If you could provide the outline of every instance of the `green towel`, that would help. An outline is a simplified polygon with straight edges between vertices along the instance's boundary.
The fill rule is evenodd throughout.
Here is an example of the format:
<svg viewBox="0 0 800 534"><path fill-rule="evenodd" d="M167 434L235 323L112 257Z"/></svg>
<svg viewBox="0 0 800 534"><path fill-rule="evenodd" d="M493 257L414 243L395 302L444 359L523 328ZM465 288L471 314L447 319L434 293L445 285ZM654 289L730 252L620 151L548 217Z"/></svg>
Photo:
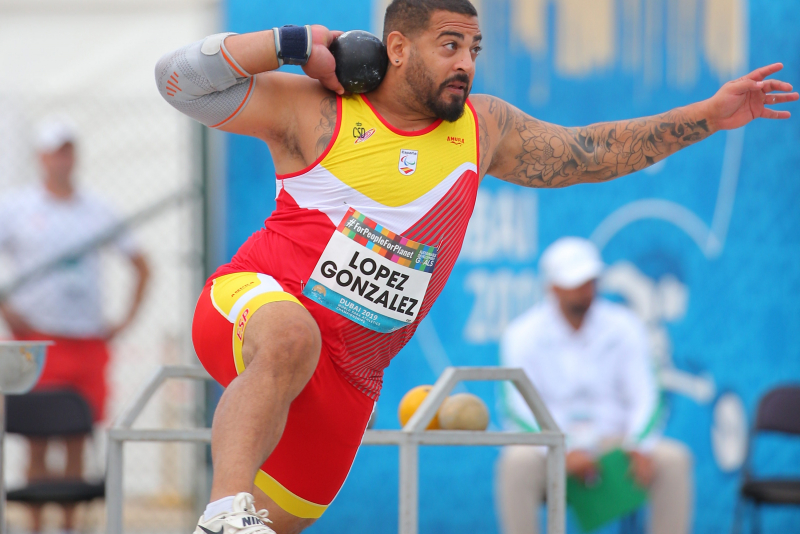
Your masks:
<svg viewBox="0 0 800 534"><path fill-rule="evenodd" d="M598 479L591 487L587 487L582 480L569 476L567 480L567 501L573 510L583 531L590 532L614 520L630 514L642 506L647 500L647 492L633 478L629 471L630 462L626 453L619 449L615 449L600 457L597 462L599 471Z"/></svg>

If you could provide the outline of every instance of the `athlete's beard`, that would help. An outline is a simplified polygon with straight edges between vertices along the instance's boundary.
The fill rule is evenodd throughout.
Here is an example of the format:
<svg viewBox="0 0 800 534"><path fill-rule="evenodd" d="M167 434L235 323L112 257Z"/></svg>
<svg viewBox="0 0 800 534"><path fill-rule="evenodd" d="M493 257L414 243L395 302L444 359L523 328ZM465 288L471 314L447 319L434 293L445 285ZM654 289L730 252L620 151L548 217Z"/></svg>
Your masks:
<svg viewBox="0 0 800 534"><path fill-rule="evenodd" d="M412 50L407 73L407 82L419 103L428 111L436 117L449 122L455 122L463 115L467 98L471 89L469 77L465 74L457 74L447 79L437 87L435 81L416 52ZM455 81L465 83L465 89L463 98L443 94L447 86Z"/></svg>

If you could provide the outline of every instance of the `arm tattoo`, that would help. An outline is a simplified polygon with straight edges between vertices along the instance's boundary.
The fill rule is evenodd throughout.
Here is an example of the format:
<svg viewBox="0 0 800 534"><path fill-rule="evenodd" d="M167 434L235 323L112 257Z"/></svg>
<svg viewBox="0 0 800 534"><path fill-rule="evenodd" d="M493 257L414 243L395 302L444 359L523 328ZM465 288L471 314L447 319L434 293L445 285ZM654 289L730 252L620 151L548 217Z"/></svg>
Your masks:
<svg viewBox="0 0 800 534"><path fill-rule="evenodd" d="M489 114L493 116L497 124L498 130L502 139L514 125L514 116L508 104L498 99L493 98L490 102L489 107Z"/></svg>
<svg viewBox="0 0 800 534"><path fill-rule="evenodd" d="M502 139L512 128L514 124L513 108L501 100L494 98L490 98L488 107L489 115L494 122L498 133L498 139ZM498 159L496 153L494 158L489 157L489 151L491 146L490 135L486 120L482 114L478 114L478 118L480 134L480 155L481 163L480 176L482 177L486 175L494 160Z"/></svg>
<svg viewBox="0 0 800 534"><path fill-rule="evenodd" d="M322 118L319 125L314 129L320 133L315 146L316 159L325 151L331 140L337 120L337 98L334 96L326 96L322 101L320 107Z"/></svg>
<svg viewBox="0 0 800 534"><path fill-rule="evenodd" d="M491 160L488 156L490 143L489 142L489 134L485 119L484 119L483 115L478 114L478 121L480 142L479 144L480 174L481 177L485 176L491 162Z"/></svg>
<svg viewBox="0 0 800 534"><path fill-rule="evenodd" d="M562 187L579 183L606 181L644 168L689 145L711 135L706 119L694 120L683 109L678 108L660 115L636 119L594 124L586 127L564 127L537 120L494 98L488 112L496 118L500 131L516 137L512 146L520 146L519 153L505 157L515 159L513 169L498 178L530 187Z"/></svg>

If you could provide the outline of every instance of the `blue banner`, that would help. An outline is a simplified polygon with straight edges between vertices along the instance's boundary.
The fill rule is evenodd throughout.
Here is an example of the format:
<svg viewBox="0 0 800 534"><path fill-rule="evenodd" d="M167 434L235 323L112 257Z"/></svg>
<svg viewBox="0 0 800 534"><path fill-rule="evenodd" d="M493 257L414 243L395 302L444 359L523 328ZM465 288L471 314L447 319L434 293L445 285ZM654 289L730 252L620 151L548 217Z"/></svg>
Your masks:
<svg viewBox="0 0 800 534"><path fill-rule="evenodd" d="M536 264L543 248L565 234L586 237L598 244L608 268L600 284L604 293L629 305L647 323L654 359L669 406L666 434L686 443L694 453L696 486L694 532L713 534L730 529L749 429L759 397L778 384L800 381L800 108L779 105L796 113L790 121L758 121L737 132L721 132L644 171L608 183L551 190L523 189L489 177L484 180L462 254L445 290L416 335L389 367L378 407L377 428L398 428L397 406L404 393L416 385L433 383L447 365L496 365L498 340L511 320L543 297ZM711 96L723 82L763 65L783 60L788 66L778 77L800 87L800 3L792 1L752 2L745 0L484 0L478 4L484 40L474 91L498 95L539 119L565 125L578 125L653 114ZM424 448L420 458L420 533L498 532L493 495L495 448L429 448ZM308 532L392 533L397 531L397 450L392 448L362 447L347 483L329 510ZM231 135L228 156L228 249L231 255L274 208L274 170L264 143ZM336 29L369 29L378 34L385 0L357 0L335 5L319 0L285 3L227 0L227 31L246 32L284 24L320 23ZM757 450L755 468L766 473L800 474L800 449L772 439ZM765 531L786 532L798 529L800 512L789 509L764 512ZM493 410L493 430L498 428L495 384L471 383L461 387L482 397Z"/></svg>

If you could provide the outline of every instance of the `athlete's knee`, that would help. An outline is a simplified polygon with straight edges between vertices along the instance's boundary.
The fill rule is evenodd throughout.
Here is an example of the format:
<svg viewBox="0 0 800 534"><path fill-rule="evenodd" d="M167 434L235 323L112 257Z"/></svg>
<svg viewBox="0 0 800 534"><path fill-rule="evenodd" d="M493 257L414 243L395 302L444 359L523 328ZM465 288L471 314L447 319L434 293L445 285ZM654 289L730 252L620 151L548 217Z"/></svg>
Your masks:
<svg viewBox="0 0 800 534"><path fill-rule="evenodd" d="M317 324L307 311L294 303L275 303L268 311L266 306L255 312L246 329L242 353L245 366L250 367L255 361L272 375L295 375L306 380L310 378L317 364L321 348L321 337Z"/></svg>
<svg viewBox="0 0 800 534"><path fill-rule="evenodd" d="M296 315L282 322L282 329L278 334L276 341L277 355L276 359L300 371L305 371L309 378L315 369L319 358L321 347L321 336L317 324L310 316Z"/></svg>

